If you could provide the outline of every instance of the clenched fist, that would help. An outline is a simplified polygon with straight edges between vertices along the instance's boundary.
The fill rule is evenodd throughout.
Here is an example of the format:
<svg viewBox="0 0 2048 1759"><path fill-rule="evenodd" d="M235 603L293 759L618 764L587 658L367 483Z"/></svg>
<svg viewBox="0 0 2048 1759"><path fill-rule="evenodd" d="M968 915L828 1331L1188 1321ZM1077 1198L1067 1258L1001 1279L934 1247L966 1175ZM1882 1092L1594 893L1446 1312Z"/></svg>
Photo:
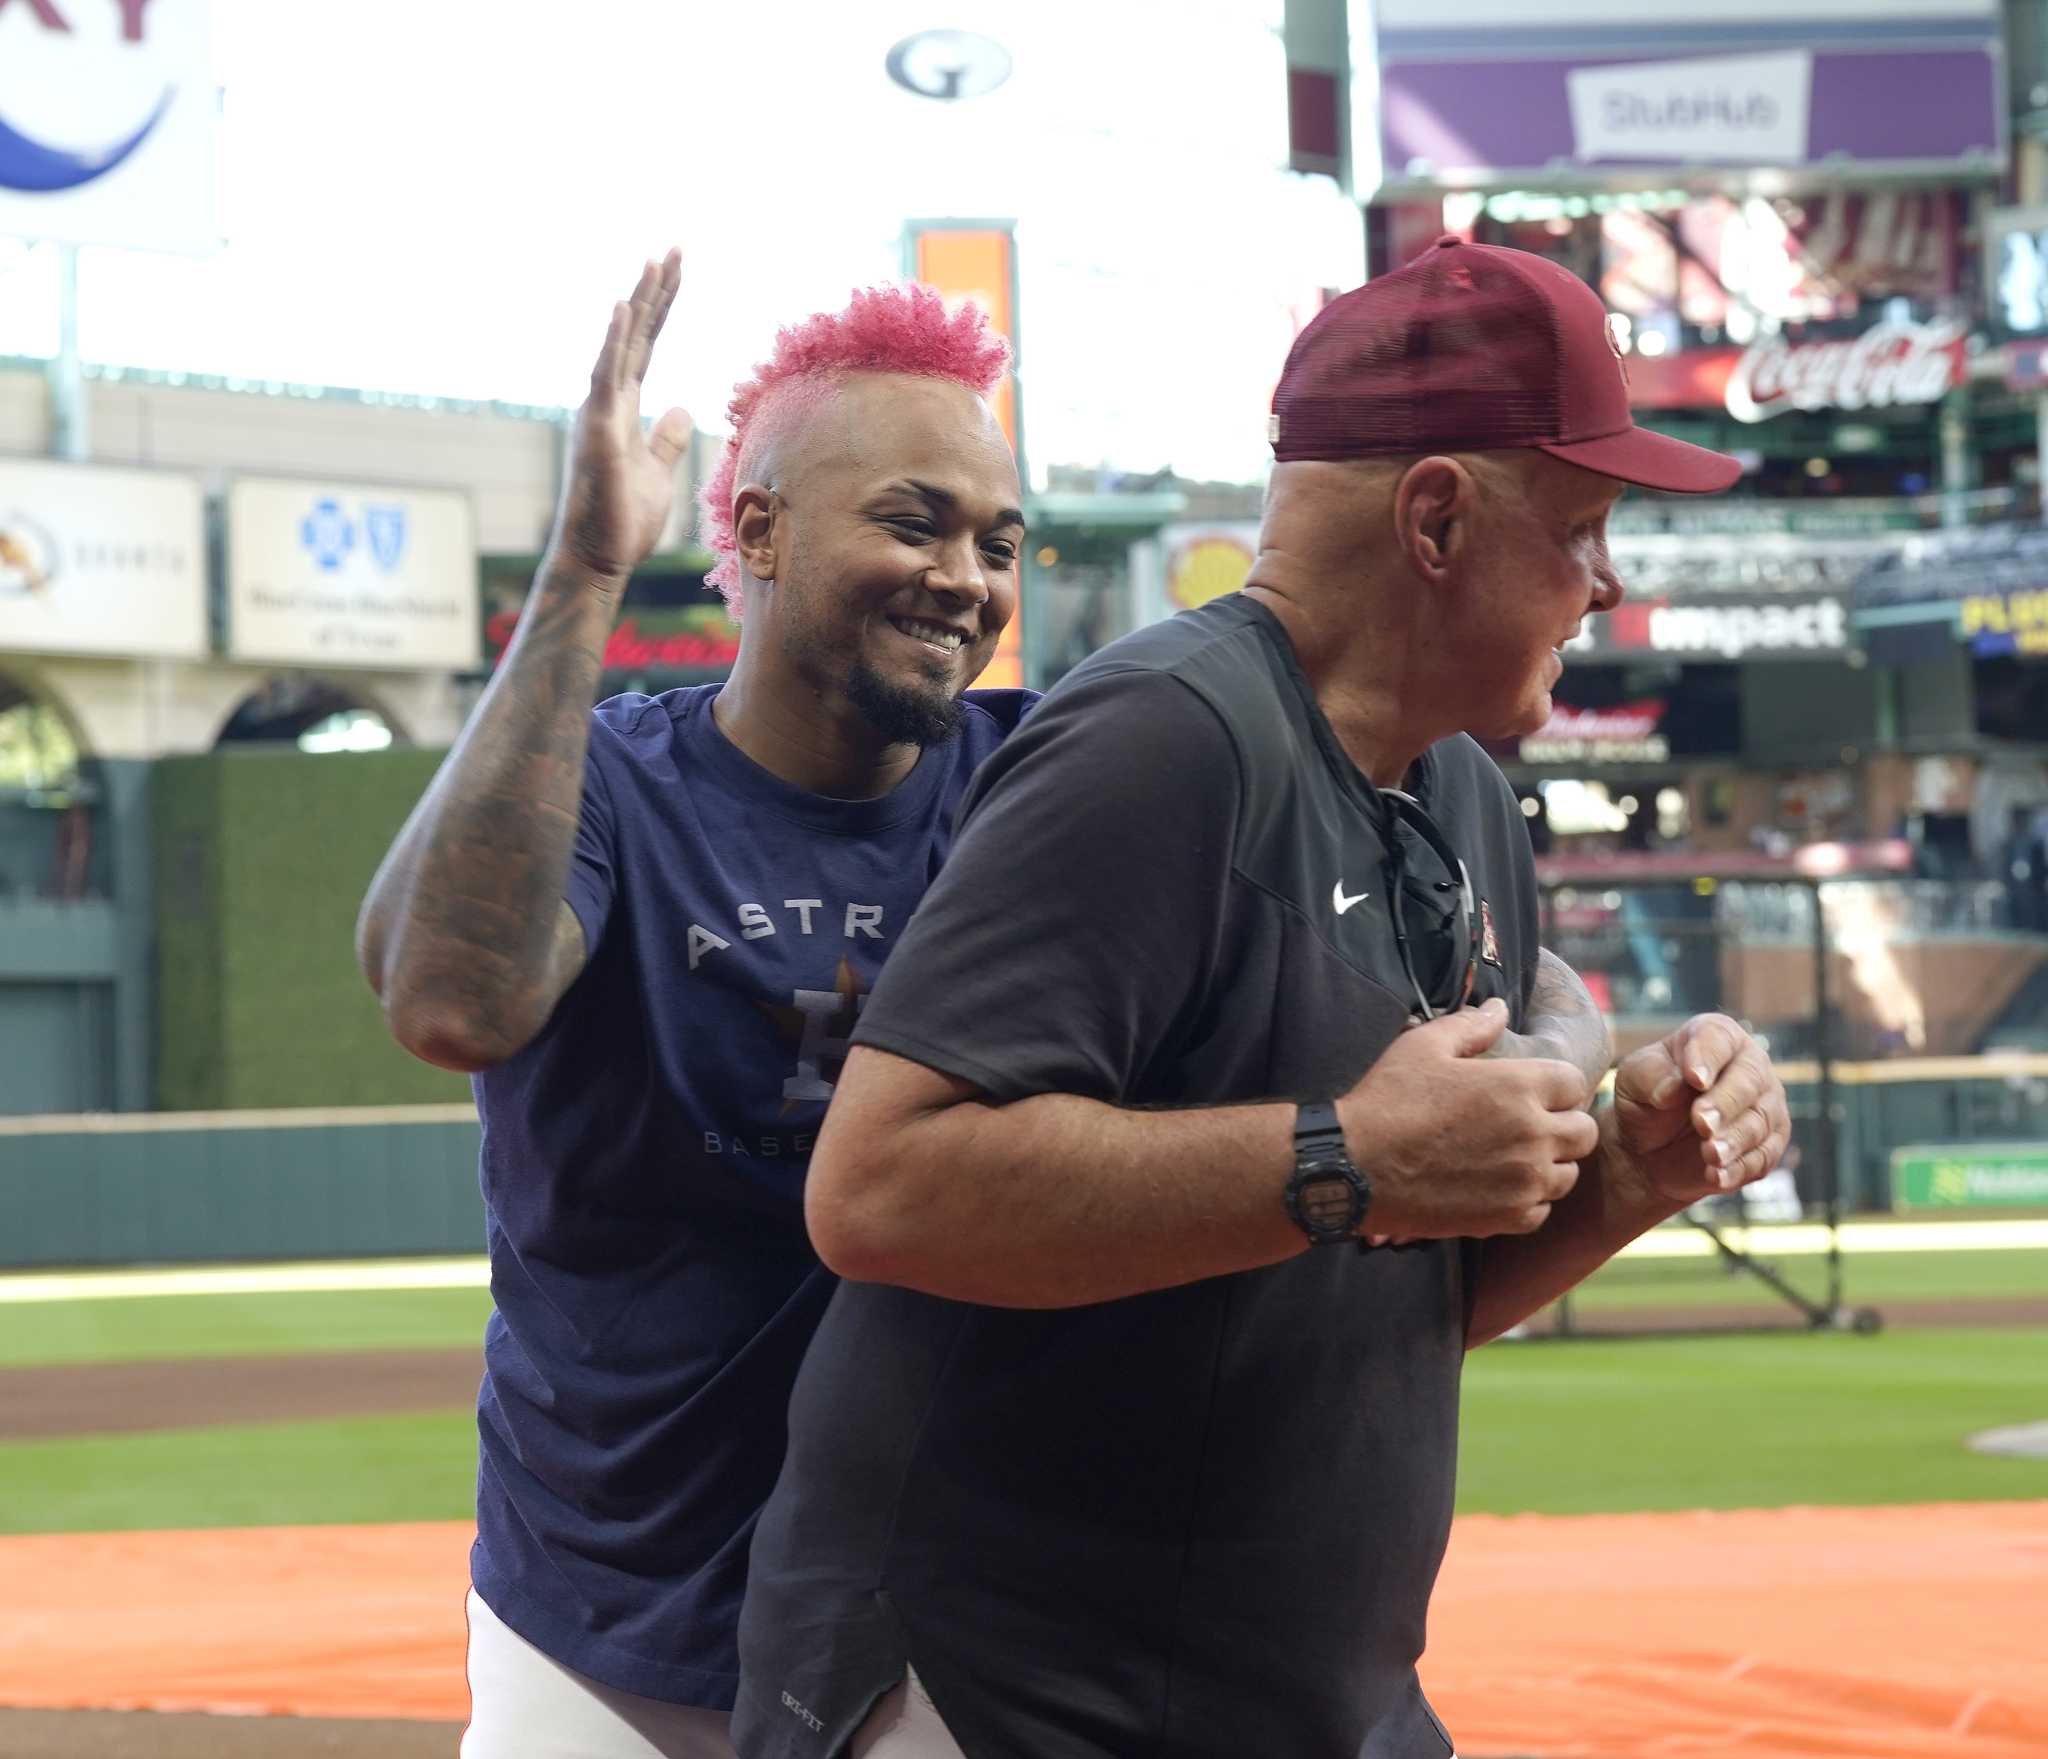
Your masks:
<svg viewBox="0 0 2048 1759"><path fill-rule="evenodd" d="M1738 1189L1778 1167L1790 1140L1790 1120L1784 1089L1763 1047L1744 1027L1723 1014L1702 1014L1660 1041L1638 1050L1619 1064L1614 1089L1614 1143L1661 1198L1684 1204Z"/></svg>

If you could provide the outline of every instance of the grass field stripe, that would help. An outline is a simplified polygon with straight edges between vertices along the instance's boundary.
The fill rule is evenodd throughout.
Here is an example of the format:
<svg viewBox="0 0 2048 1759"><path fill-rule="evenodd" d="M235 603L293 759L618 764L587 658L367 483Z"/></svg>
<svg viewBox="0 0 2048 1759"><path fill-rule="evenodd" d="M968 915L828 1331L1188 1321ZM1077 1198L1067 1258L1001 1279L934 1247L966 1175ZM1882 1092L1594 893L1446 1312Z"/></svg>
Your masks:
<svg viewBox="0 0 2048 1759"><path fill-rule="evenodd" d="M216 1266L0 1275L0 1305L170 1296L487 1288L489 1263L482 1257L448 1258ZM2048 1248L2048 1217L1927 1222L1853 1221L1842 1224L1841 1243L1845 1256L1871 1252L2003 1251ZM1731 1247L1773 1257L1819 1256L1828 1250L1827 1229L1816 1223L1725 1229ZM1624 1259L1711 1258L1715 1249L1706 1235L1693 1228L1665 1227L1639 1238L1618 1255Z"/></svg>

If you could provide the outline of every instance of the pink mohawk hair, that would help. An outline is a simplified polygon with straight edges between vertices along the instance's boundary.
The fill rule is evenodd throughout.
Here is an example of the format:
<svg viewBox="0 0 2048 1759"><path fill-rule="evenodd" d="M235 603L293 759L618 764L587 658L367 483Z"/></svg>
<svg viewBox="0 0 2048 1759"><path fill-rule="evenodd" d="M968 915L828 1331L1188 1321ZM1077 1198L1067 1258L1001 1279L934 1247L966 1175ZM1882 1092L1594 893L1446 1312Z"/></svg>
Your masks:
<svg viewBox="0 0 2048 1759"><path fill-rule="evenodd" d="M994 389L1010 359L1008 343L991 330L981 308L967 303L949 315L940 294L928 286L858 288L843 312L815 314L779 331L771 358L755 367L754 376L736 386L727 410L732 430L717 467L699 495L706 538L719 560L706 579L723 593L734 616L741 611L740 571L731 512L737 467L763 405L788 387L808 383L820 385L845 372L867 371L925 376L961 383L984 397Z"/></svg>

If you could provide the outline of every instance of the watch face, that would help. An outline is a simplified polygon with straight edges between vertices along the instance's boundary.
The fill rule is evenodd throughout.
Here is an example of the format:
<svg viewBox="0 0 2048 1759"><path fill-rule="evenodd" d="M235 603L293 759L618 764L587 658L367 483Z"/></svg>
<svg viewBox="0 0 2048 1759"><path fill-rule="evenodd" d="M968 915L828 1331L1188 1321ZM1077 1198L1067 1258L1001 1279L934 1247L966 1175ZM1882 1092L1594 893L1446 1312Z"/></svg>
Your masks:
<svg viewBox="0 0 2048 1759"><path fill-rule="evenodd" d="M1358 1195L1353 1185L1338 1173L1309 1175L1298 1187L1300 1214L1305 1224L1316 1231L1348 1229L1358 1218Z"/></svg>

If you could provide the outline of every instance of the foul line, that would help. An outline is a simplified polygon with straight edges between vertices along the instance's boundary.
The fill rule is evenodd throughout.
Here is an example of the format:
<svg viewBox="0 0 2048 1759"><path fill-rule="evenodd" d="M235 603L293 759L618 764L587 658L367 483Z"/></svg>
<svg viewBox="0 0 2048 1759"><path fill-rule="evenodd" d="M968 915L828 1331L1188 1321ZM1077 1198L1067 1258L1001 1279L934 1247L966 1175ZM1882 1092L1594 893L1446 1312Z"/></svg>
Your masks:
<svg viewBox="0 0 2048 1759"><path fill-rule="evenodd" d="M488 1260L480 1257L222 1266L36 1274L0 1277L0 1304L193 1295L358 1292L488 1288Z"/></svg>
<svg viewBox="0 0 2048 1759"><path fill-rule="evenodd" d="M168 1296L394 1291L489 1288L488 1260L478 1257L190 1267L0 1275L0 1305ZM2048 1218L1933 1222L1850 1221L1840 1227L1843 1253L2004 1250L2048 1247ZM1772 1257L1816 1256L1829 1250L1828 1230L1817 1223L1728 1228L1722 1233L1732 1246ZM1714 1254L1713 1242L1696 1228L1660 1227L1625 1248L1621 1257L1698 1258Z"/></svg>
<svg viewBox="0 0 2048 1759"><path fill-rule="evenodd" d="M1987 1220L1918 1222L1845 1221L1839 1229L1841 1250L1847 1255L1860 1253L2029 1249L2048 1246L2048 1219ZM1822 1223L1731 1225L1718 1230L1731 1246L1766 1257L1820 1255L1829 1249L1829 1232ZM1661 1227L1634 1241L1621 1256L1673 1258L1710 1256L1716 1250L1711 1240L1698 1229Z"/></svg>

